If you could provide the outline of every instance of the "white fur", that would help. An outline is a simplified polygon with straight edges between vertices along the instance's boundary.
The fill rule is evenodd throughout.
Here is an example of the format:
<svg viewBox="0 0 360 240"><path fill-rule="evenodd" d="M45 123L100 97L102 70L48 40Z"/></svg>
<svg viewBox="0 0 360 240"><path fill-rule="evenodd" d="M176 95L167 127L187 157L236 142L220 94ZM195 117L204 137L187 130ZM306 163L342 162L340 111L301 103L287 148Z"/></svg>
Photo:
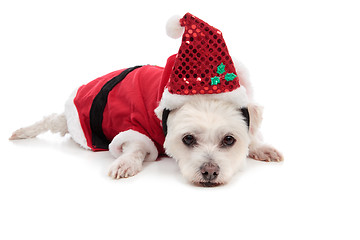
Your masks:
<svg viewBox="0 0 360 240"><path fill-rule="evenodd" d="M8 139L11 140L17 140L22 139L33 138L42 133L46 132L50 130L53 133L60 133L62 137L63 136L67 133L67 127L66 120L64 114L51 114L51 115L44 117L43 120L37 122L29 126L22 128L19 129L13 132L12 136Z"/></svg>
<svg viewBox="0 0 360 240"><path fill-rule="evenodd" d="M283 160L283 155L277 150L273 147L263 142L263 138L260 129L263 118L263 107L256 104L249 104L248 109L250 116L250 124L249 135L251 141L249 147L249 157L257 160L271 162L279 162Z"/></svg>
<svg viewBox="0 0 360 240"><path fill-rule="evenodd" d="M140 172L142 168L142 164L147 154L143 148L143 144L140 142L125 142L121 147L122 154L111 164L108 175L114 179L125 178L133 176L139 172Z"/></svg>
<svg viewBox="0 0 360 240"><path fill-rule="evenodd" d="M184 27L181 26L179 20L180 22L181 17L177 15L172 16L167 22L166 27L166 32L169 37L176 39L181 37L184 31Z"/></svg>
<svg viewBox="0 0 360 240"><path fill-rule="evenodd" d="M109 152L117 159L111 164L109 172L109 176L115 179L124 178L132 176L138 173L142 169L142 165L143 161L155 161L158 156L158 152L153 142L146 136L137 132L132 130L129 130L124 132L119 133L112 141L109 146Z"/></svg>
<svg viewBox="0 0 360 240"><path fill-rule="evenodd" d="M268 162L278 162L283 161L283 155L277 150L273 147L269 145L261 143L259 144L251 144L249 147L249 157L254 159L256 160Z"/></svg>
<svg viewBox="0 0 360 240"><path fill-rule="evenodd" d="M75 90L70 96L66 102L65 105L65 115L66 117L68 130L73 140L79 144L82 147L89 150L91 149L87 146L87 142L81 126L79 117L74 101L75 95L76 97L77 90Z"/></svg>
<svg viewBox="0 0 360 240"><path fill-rule="evenodd" d="M131 143L132 142L142 143L143 150L147 152L147 154L144 160L147 161L154 161L156 160L158 156L158 152L156 147L150 138L138 132L131 130L127 130L129 131L122 132L115 136L111 143L110 142L109 149L110 153L116 158L118 158L123 152L122 147L123 149L123 145L127 142Z"/></svg>
<svg viewBox="0 0 360 240"><path fill-rule="evenodd" d="M180 108L175 110L169 115L168 122L168 134L165 141L164 146L168 155L176 159L178 163L183 176L189 181L196 184L201 184L205 182L200 171L202 164L209 162L217 164L220 168L220 173L213 183L215 185L225 183L229 181L232 175L242 168L245 164L246 157L248 153L248 147L250 143L250 139L248 133L248 128L238 108L238 106L230 102L216 99L207 99L202 96L198 96L187 102ZM188 147L182 142L182 138L188 134L195 136L198 144L194 147ZM236 140L235 144L230 147L221 147L221 142L227 134L233 136Z"/></svg>

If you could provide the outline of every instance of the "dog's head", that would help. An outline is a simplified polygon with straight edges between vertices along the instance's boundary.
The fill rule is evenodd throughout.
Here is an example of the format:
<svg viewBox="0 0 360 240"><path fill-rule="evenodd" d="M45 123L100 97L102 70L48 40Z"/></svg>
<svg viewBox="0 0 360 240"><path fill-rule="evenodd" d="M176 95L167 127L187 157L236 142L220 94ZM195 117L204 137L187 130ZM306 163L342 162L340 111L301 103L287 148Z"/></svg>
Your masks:
<svg viewBox="0 0 360 240"><path fill-rule="evenodd" d="M248 124L246 114L237 107L231 103L219 100L205 100L200 96L188 102L178 109L171 111L167 120L167 133L164 145L167 154L176 160L184 177L189 181L195 184L205 186L214 186L227 183L233 175L236 172L244 166L250 141Z"/></svg>

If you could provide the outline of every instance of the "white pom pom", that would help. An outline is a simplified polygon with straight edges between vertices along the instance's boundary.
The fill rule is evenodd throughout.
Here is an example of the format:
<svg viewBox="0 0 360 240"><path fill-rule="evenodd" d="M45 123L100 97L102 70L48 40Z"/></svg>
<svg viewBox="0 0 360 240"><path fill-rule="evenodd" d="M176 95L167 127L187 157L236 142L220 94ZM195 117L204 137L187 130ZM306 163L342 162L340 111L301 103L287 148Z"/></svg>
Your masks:
<svg viewBox="0 0 360 240"><path fill-rule="evenodd" d="M167 21L166 28L166 32L169 37L176 39L181 37L184 31L184 26L183 28L180 24L180 21L181 17L177 15L176 15L172 17Z"/></svg>

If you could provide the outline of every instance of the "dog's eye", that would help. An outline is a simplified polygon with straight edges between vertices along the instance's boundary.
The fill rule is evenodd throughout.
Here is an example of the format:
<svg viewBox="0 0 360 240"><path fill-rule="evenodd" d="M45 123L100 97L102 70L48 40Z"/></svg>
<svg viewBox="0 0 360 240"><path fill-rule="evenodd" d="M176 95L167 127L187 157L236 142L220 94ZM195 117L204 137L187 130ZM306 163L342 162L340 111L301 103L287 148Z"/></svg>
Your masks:
<svg viewBox="0 0 360 240"><path fill-rule="evenodd" d="M194 136L192 135L188 135L184 136L182 140L185 145L189 146L193 146L196 142L196 140Z"/></svg>
<svg viewBox="0 0 360 240"><path fill-rule="evenodd" d="M224 147L228 147L234 145L234 144L236 141L237 140L233 137L231 136L225 136L222 142L222 146Z"/></svg>

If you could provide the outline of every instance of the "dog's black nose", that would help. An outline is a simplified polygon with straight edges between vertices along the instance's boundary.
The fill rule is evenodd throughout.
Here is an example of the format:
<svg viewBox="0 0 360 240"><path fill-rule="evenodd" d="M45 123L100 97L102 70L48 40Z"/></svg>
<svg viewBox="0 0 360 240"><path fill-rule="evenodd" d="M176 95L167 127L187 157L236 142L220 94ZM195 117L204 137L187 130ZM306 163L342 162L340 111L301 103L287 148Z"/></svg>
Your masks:
<svg viewBox="0 0 360 240"><path fill-rule="evenodd" d="M204 163L200 168L200 170L204 179L208 181L210 181L216 179L219 174L220 169L218 165L214 163L208 162L206 163Z"/></svg>

